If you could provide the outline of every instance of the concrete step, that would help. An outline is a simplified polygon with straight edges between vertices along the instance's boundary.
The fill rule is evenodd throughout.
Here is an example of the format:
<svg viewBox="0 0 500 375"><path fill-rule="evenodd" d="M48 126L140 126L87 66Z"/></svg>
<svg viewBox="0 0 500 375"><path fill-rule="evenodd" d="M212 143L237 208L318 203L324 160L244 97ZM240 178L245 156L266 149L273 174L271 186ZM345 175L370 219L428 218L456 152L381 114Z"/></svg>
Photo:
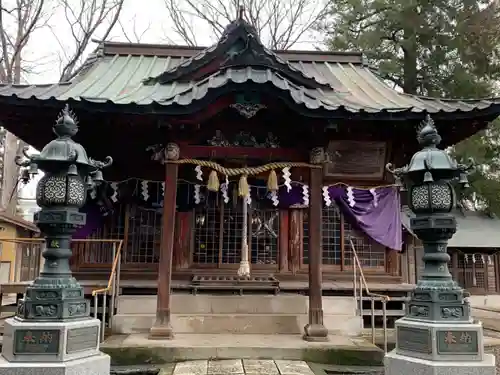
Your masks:
<svg viewBox="0 0 500 375"><path fill-rule="evenodd" d="M272 334L300 334L308 321L308 312L309 302L308 297L294 294L281 294L277 296L261 295L230 296L210 295L172 294L171 299L171 306L172 322L175 332L186 333L215 334L219 333ZM117 299L117 313L112 322L113 332L124 334L138 332L148 332L154 322L157 303L156 296L122 296ZM355 335L359 333L362 326L362 318L356 314L356 303L352 297L323 297L324 322L326 327L333 332L339 332L350 335Z"/></svg>
<svg viewBox="0 0 500 375"><path fill-rule="evenodd" d="M113 363L117 365L154 364L168 363L193 360L249 359L300 360L326 364L372 366L382 364L384 353L378 348L362 339L330 335L328 342L307 342L303 340L301 335L236 335L232 334L220 335L193 335L176 334L174 340L149 340L146 334L112 336L101 345L100 349L111 356Z"/></svg>
<svg viewBox="0 0 500 375"><path fill-rule="evenodd" d="M307 314L309 303L308 297L295 294L281 294L277 296L263 295L247 295L243 296L233 295L229 296L211 295L171 294L171 314L296 314ZM117 298L117 314L156 314L157 297L144 295L122 295ZM323 297L323 307L325 315L356 315L356 301L351 297Z"/></svg>
<svg viewBox="0 0 500 375"><path fill-rule="evenodd" d="M173 329L175 333L199 334L302 334L304 326L308 323L308 314L172 314L171 317ZM112 331L117 334L145 333L149 331L155 320L155 314L118 314L113 317L112 324ZM358 316L336 314L338 315L324 315L324 325L332 332L353 336L358 335L362 327L362 319Z"/></svg>

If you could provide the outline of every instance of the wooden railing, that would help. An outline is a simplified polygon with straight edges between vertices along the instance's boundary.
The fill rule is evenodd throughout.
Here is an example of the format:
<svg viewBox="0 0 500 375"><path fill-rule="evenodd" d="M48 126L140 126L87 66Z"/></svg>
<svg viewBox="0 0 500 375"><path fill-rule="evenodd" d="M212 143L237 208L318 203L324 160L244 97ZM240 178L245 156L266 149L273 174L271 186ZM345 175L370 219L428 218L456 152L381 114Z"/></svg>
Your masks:
<svg viewBox="0 0 500 375"><path fill-rule="evenodd" d="M77 239L72 241L72 250L73 254L70 261L73 271L80 271L88 268L110 270L114 258L113 251L113 245L123 240L111 239Z"/></svg>
<svg viewBox="0 0 500 375"><path fill-rule="evenodd" d="M11 271L9 277L9 281L16 282L23 282L33 280L40 272L42 256L41 256L44 246L44 240L39 238L0 238L0 242L4 256L3 258L11 261L10 268L13 269L13 278ZM13 245L14 247L9 246L7 245ZM11 252L13 254L7 254Z"/></svg>
<svg viewBox="0 0 500 375"><path fill-rule="evenodd" d="M71 243L73 254L70 260L70 264L73 271L79 271L91 268L96 269L110 270L114 259L117 245L121 248L123 244L123 240L117 239L74 239ZM13 262L12 267L14 267L14 277L13 282L28 281L32 280L39 274L43 264L42 252L45 246L45 240L42 238L0 238L0 243L11 243L15 244ZM3 246L3 251L6 252L10 250L7 246Z"/></svg>

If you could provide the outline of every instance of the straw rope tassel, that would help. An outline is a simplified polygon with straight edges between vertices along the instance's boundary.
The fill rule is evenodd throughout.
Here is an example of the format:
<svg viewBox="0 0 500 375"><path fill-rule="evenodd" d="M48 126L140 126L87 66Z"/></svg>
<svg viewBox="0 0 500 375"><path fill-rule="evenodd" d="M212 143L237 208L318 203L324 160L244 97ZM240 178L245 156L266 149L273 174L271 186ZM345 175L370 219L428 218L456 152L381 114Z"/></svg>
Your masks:
<svg viewBox="0 0 500 375"><path fill-rule="evenodd" d="M279 187L278 184L278 180L277 175L274 169L272 169L269 174L267 183L267 187L268 191L273 192L274 192L278 191Z"/></svg>
<svg viewBox="0 0 500 375"><path fill-rule="evenodd" d="M249 194L250 192L248 183L247 179L247 175L243 174L240 178L238 188L238 193L240 197L242 197L246 198ZM246 205L246 201L245 199L245 203Z"/></svg>
<svg viewBox="0 0 500 375"><path fill-rule="evenodd" d="M216 192L219 190L220 186L220 184L217 173L215 170L212 170L209 175L207 186L207 188L209 191Z"/></svg>

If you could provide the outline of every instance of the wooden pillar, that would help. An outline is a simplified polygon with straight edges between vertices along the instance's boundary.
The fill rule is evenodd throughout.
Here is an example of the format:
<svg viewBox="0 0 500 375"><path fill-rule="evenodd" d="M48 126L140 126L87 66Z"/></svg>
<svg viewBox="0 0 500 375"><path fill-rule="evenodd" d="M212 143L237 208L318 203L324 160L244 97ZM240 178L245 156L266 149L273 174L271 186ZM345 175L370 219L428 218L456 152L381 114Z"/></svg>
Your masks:
<svg viewBox="0 0 500 375"><path fill-rule="evenodd" d="M175 223L178 164L167 162L170 160L178 160L180 153L177 145L169 143L166 148L165 155L167 160L165 174L165 189L163 205L162 234L158 271L158 286L157 303L156 320L150 331L149 339L173 339L173 330L171 325L170 308L171 280L174 241Z"/></svg>
<svg viewBox="0 0 500 375"><path fill-rule="evenodd" d="M303 255L303 231L302 210L298 209L290 209L289 240L289 270L295 275L299 271L301 264L301 258Z"/></svg>
<svg viewBox="0 0 500 375"><path fill-rule="evenodd" d="M493 259L494 255L484 254L483 253L484 260L484 264L486 275L486 288L487 294L496 293L497 289L496 284L496 278L495 265L493 261Z"/></svg>
<svg viewBox="0 0 500 375"><path fill-rule="evenodd" d="M322 293L322 272L321 268L322 262L322 186L323 173L322 168L311 168L309 186L310 190L309 211L309 313L309 322L304 328L304 340L309 341L328 341L328 331L323 324ZM324 161L324 153L323 149L314 149L311 153L310 163L320 166Z"/></svg>
<svg viewBox="0 0 500 375"><path fill-rule="evenodd" d="M187 212L177 212L176 216L175 233L175 244L173 252L173 259L174 269L185 269L189 268L190 264L191 239L192 237L192 217L193 211Z"/></svg>
<svg viewBox="0 0 500 375"><path fill-rule="evenodd" d="M289 211L287 210L280 210L280 214L279 249L279 270L281 273L288 272L289 262Z"/></svg>
<svg viewBox="0 0 500 375"><path fill-rule="evenodd" d="M386 265L386 271L389 275L394 276L399 276L400 274L400 268L401 262L400 257L400 253L394 250L387 248L385 249ZM381 246L376 243L372 246Z"/></svg>

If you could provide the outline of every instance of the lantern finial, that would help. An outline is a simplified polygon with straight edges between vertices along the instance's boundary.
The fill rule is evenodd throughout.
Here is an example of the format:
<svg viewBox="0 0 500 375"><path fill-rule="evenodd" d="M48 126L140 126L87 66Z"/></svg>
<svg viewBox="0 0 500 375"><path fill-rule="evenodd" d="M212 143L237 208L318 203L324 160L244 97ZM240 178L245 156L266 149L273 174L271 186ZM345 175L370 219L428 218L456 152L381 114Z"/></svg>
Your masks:
<svg viewBox="0 0 500 375"><path fill-rule="evenodd" d="M441 138L438 132L434 122L430 115L428 113L424 119L420 124L418 132L417 139L420 145L425 148L436 147L441 142Z"/></svg>
<svg viewBox="0 0 500 375"><path fill-rule="evenodd" d="M68 137L70 138L74 136L78 131L78 121L75 114L71 111L68 104L66 104L56 121L56 122L53 128L54 133L60 138Z"/></svg>

